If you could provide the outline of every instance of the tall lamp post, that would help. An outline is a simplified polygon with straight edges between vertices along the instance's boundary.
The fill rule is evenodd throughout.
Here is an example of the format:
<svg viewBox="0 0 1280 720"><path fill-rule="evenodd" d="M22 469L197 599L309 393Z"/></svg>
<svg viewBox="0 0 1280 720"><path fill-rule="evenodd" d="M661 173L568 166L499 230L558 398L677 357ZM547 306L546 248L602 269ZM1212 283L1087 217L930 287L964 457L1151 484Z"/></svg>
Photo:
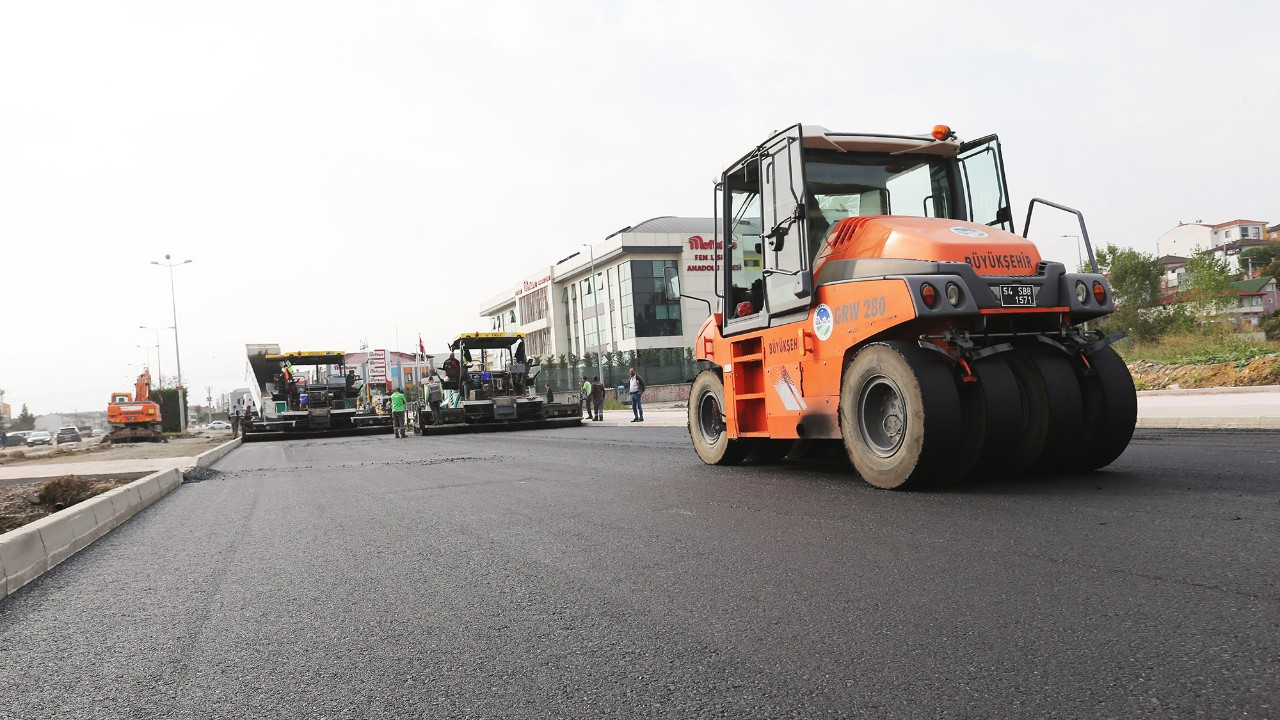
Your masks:
<svg viewBox="0 0 1280 720"><path fill-rule="evenodd" d="M185 433L187 426L187 411L181 367L178 329L176 317L176 296L174 290L173 267L191 263L190 259L179 262L172 262L170 254L165 254L164 262L156 261L149 261L154 265L168 267L170 276L171 288L171 303L174 323L173 327L175 338L175 355L177 362L177 372L179 399L180 429Z"/></svg>
<svg viewBox="0 0 1280 720"><path fill-rule="evenodd" d="M146 366L150 366L150 357L149 353L152 348L154 348L157 350L157 354L159 354L159 346L158 344L154 346L140 345L135 346L140 349L144 349L146 356Z"/></svg>
<svg viewBox="0 0 1280 720"><path fill-rule="evenodd" d="M156 334L157 364L157 371L156 384L159 389L163 387L160 344L160 334L161 328L157 328L146 326L139 326L140 329L153 330ZM163 329L174 329L171 326Z"/></svg>
<svg viewBox="0 0 1280 720"><path fill-rule="evenodd" d="M597 308L597 313L595 316L597 340L596 346L597 354L598 375L600 382L604 382L604 378L601 348L602 350L598 305L599 307L599 298L595 298L595 305ZM589 288L594 296L596 294L595 281L594 256L593 245L586 243L581 244L589 248L590 270Z"/></svg>

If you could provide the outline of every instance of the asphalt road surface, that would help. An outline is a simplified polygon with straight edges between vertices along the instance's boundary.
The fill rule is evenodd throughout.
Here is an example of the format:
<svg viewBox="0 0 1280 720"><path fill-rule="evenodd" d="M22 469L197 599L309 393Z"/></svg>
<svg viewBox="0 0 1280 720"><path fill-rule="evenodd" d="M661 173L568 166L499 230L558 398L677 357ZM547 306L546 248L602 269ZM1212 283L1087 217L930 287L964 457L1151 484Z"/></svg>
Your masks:
<svg viewBox="0 0 1280 720"><path fill-rule="evenodd" d="M181 488L78 555L0 603L0 716L7 718L820 717L985 718L1280 717L1280 433L1140 431L1129 451L1109 470L1088 475L974 485L943 492L896 493L871 489L838 463L726 468L701 466L682 428L631 426L435 438L362 437L245 445L216 466L223 474Z"/></svg>

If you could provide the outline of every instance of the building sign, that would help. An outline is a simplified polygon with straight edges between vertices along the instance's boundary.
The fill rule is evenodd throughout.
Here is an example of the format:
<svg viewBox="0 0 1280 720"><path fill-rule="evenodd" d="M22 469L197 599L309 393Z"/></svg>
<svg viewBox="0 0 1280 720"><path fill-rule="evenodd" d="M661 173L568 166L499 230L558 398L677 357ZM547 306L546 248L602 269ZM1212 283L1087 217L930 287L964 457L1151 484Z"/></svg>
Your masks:
<svg viewBox="0 0 1280 720"><path fill-rule="evenodd" d="M387 378L387 352L384 348L370 352L368 360L369 372L369 383L379 383L384 382Z"/></svg>
<svg viewBox="0 0 1280 720"><path fill-rule="evenodd" d="M514 295L518 297L525 292L528 292L536 289L548 283L550 279L550 275L549 274L535 280L526 280L522 282L522 286L515 291Z"/></svg>
<svg viewBox="0 0 1280 720"><path fill-rule="evenodd" d="M705 239L698 234L687 239L688 250L684 254L687 261L685 265L686 272L709 272L713 271L724 262L723 250L725 242L709 239ZM735 265L733 270L741 270L741 265Z"/></svg>

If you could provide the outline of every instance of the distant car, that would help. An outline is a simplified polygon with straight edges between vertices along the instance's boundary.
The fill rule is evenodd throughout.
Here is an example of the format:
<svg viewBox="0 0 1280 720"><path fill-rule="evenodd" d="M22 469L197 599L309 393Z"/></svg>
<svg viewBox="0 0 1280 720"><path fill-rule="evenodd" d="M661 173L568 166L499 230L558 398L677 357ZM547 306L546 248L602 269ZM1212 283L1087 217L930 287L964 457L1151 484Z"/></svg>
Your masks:
<svg viewBox="0 0 1280 720"><path fill-rule="evenodd" d="M33 431L27 436L26 441L29 446L42 445L52 445L52 438L51 434L45 431Z"/></svg>
<svg viewBox="0 0 1280 720"><path fill-rule="evenodd" d="M73 426L62 427L58 430L54 439L54 444L58 445L69 442L80 442L82 438L77 428Z"/></svg>
<svg viewBox="0 0 1280 720"><path fill-rule="evenodd" d="M10 447L27 445L27 436L31 435L31 430L9 430L5 438L5 445Z"/></svg>
<svg viewBox="0 0 1280 720"><path fill-rule="evenodd" d="M27 445L27 438L33 431L6 431L5 445L9 447L19 446L23 446Z"/></svg>
<svg viewBox="0 0 1280 720"><path fill-rule="evenodd" d="M232 427L229 422L221 420L213 420L208 426L209 429L214 430L228 430Z"/></svg>

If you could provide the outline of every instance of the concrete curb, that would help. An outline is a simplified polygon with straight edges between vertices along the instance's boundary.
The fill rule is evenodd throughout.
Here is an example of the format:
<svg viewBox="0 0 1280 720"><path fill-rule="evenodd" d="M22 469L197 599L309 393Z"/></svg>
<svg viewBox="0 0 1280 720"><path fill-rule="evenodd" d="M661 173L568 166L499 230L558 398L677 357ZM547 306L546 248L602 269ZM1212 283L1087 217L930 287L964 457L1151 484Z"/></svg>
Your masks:
<svg viewBox="0 0 1280 720"><path fill-rule="evenodd" d="M0 598L11 594L113 529L181 484L182 477L178 468L150 474L124 486L109 491L16 529L0 535Z"/></svg>
<svg viewBox="0 0 1280 720"><path fill-rule="evenodd" d="M183 481L183 469L174 468L156 472L6 533L0 534L0 598L6 597L73 555L181 485ZM208 467L242 444L238 438L196 456L196 467Z"/></svg>
<svg viewBox="0 0 1280 720"><path fill-rule="evenodd" d="M1280 385L1264 385L1260 386L1244 386L1203 388L1195 389L1191 388L1144 390L1137 391L1138 397L1151 396L1209 395L1226 394L1270 392L1280 392Z"/></svg>
<svg viewBox="0 0 1280 720"><path fill-rule="evenodd" d="M207 467L213 464L242 444L243 437L238 437L230 441L196 456L196 467Z"/></svg>
<svg viewBox="0 0 1280 720"><path fill-rule="evenodd" d="M1139 417L1136 427L1140 429L1264 429L1275 430L1280 429L1280 417L1272 417L1262 416L1252 417L1227 417Z"/></svg>

